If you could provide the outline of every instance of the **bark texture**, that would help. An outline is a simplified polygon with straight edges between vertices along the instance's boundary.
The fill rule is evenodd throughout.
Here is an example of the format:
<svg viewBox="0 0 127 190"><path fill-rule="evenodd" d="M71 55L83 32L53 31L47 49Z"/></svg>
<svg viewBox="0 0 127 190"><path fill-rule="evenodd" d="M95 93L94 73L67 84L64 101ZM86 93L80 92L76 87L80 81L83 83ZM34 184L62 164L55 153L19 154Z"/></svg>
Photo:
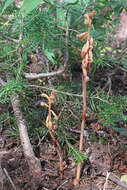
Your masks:
<svg viewBox="0 0 127 190"><path fill-rule="evenodd" d="M22 113L20 106L20 103L19 98L17 94L13 94L11 97L11 101L13 109L16 119L19 130L20 137L22 146L23 147L24 155L28 163L31 174L35 177L40 176L41 172L41 167L40 160L36 157L35 156L34 151L33 153L33 149L31 145L30 140L28 136L28 134L25 120Z"/></svg>

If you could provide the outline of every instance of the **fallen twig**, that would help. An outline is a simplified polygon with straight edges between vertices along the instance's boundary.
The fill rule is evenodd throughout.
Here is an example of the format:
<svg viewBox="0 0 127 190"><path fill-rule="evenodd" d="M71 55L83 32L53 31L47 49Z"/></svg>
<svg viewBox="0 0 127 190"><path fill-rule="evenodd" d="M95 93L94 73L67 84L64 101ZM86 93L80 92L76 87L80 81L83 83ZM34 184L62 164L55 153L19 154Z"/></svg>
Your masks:
<svg viewBox="0 0 127 190"><path fill-rule="evenodd" d="M121 66L119 68L123 71L127 73L127 69L126 69Z"/></svg>
<svg viewBox="0 0 127 190"><path fill-rule="evenodd" d="M58 186L56 190L57 190L61 189L62 186L68 182L68 180L64 181L59 187Z"/></svg>
<svg viewBox="0 0 127 190"><path fill-rule="evenodd" d="M104 164L103 163L99 163L99 162L95 160L95 161L92 162L92 166L94 164L98 169L99 167L99 169L101 173L101 175L105 177L109 177L107 178L112 181L118 185L123 187L126 188L127 188L127 183L125 182L121 182L119 178L117 176L110 172L111 173L108 173L110 175L107 176L107 172L108 171L104 171ZM99 175L100 177L100 174Z"/></svg>
<svg viewBox="0 0 127 190"><path fill-rule="evenodd" d="M4 168L3 170L8 179L14 190L16 190L16 188L13 182L6 169Z"/></svg>
<svg viewBox="0 0 127 190"><path fill-rule="evenodd" d="M103 190L107 190L106 189L107 186L110 173L108 172L107 171L106 179L103 189Z"/></svg>
<svg viewBox="0 0 127 190"><path fill-rule="evenodd" d="M47 73L38 73L40 74L32 73L24 73L25 78L28 79L32 80L35 79L39 79L45 77L50 77L62 74L64 72L65 68L64 67L56 71Z"/></svg>
<svg viewBox="0 0 127 190"><path fill-rule="evenodd" d="M121 182L119 178L112 173L110 172L108 176L108 180L109 179L118 185L123 187L126 188L127 188L127 183L125 182ZM105 176L106 178L107 174L106 171L105 173L104 171L103 176Z"/></svg>

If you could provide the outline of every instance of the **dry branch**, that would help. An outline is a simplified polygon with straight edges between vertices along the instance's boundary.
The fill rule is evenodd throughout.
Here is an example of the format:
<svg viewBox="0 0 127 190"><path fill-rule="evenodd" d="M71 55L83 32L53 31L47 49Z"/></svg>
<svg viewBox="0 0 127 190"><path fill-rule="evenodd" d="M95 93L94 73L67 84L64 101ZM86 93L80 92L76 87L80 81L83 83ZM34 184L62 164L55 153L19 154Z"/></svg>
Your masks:
<svg viewBox="0 0 127 190"><path fill-rule="evenodd" d="M30 80L43 78L44 77L52 77L53 76L62 74L64 72L65 68L64 67L56 71L47 73L42 73L38 74L34 73L24 73L26 79L30 79Z"/></svg>
<svg viewBox="0 0 127 190"><path fill-rule="evenodd" d="M12 186L13 189L16 190L16 188L13 182L6 169L5 167L3 170L9 181Z"/></svg>
<svg viewBox="0 0 127 190"><path fill-rule="evenodd" d="M111 173L109 173L108 179L109 179L118 185L123 187L127 189L127 183L125 182L121 182L119 178L113 174ZM107 177L105 176L107 175L106 172L105 173L104 171L103 176Z"/></svg>

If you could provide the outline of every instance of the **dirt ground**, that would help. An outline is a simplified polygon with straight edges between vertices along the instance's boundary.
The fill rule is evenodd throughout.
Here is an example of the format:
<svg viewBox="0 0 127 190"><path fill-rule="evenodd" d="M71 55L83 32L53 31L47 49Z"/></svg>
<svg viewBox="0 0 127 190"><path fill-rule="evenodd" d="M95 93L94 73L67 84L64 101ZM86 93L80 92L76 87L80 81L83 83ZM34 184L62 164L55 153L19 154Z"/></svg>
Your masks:
<svg viewBox="0 0 127 190"><path fill-rule="evenodd" d="M98 120L94 121L91 119L89 124L90 128L86 126L87 133L90 134L93 129L97 133L98 137L104 136L108 140L104 143L98 142L91 143L89 139L87 141L86 150L89 156L89 159L83 163L82 173L79 187L74 187L73 182L75 177L76 171L76 165L74 161L71 157L66 155L66 145L63 151L64 165L64 174L62 179L60 178L59 171L59 160L54 146L50 138L45 138L39 143L35 141L33 146L36 156L40 159L42 168L41 180L32 177L29 171L27 163L24 157L20 141L8 136L6 132L8 129L2 130L0 136L0 151L7 151L7 153L3 155L0 154L0 180L0 186L0 190L61 190L77 190L75 189L84 190L123 190L127 189L127 184L122 184L119 180L121 176L127 174L127 137L122 134L118 134L110 129L104 129L101 125ZM101 80L97 74L94 85L97 86L104 86L109 94L115 93L120 94L125 94L127 87L127 76L125 73L123 76L122 71L117 73L113 76L109 76L111 79L112 83L107 83L106 86L107 75L102 74L102 72L100 69L100 75L103 75L101 84L97 82ZM8 105L1 105L1 109L0 112L6 110L8 107ZM76 133L76 131L68 131L68 133L75 133L75 134L79 140L79 133ZM116 85L116 81L119 81L119 85ZM126 80L122 80L124 76ZM123 127L127 128L127 124Z"/></svg>

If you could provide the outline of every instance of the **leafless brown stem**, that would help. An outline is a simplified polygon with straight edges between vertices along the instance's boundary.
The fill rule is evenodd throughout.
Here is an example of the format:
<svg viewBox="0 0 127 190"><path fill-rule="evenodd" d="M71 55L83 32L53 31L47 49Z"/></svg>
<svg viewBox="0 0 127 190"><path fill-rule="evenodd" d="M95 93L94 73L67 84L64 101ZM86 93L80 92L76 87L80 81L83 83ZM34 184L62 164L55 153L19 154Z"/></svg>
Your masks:
<svg viewBox="0 0 127 190"><path fill-rule="evenodd" d="M79 150L82 151L83 149L83 144L84 132L85 122L86 108L86 79L87 75L85 76L83 76L83 112L82 121L81 128L80 139ZM78 163L77 167L77 171L76 178L74 182L74 185L79 185L79 183L81 172L82 163L80 163L82 162Z"/></svg>
<svg viewBox="0 0 127 190"><path fill-rule="evenodd" d="M88 32L85 32L81 34L77 35L77 36L80 40L84 40L82 39L87 38L87 42L86 43L83 47L81 52L81 56L83 60L82 61L83 80L82 84L83 88L83 112L81 128L80 141L79 150L82 151L83 147L83 143L84 131L86 116L86 84L89 78L88 79L87 73L90 69L90 67L92 63L93 59L92 58L93 39L90 34L91 32L92 17L97 13L95 11L91 11L93 12L84 15L85 19L84 20L84 24L88 25ZM81 160L77 167L77 173L76 177L74 181L74 185L79 185L79 183L81 172Z"/></svg>
<svg viewBox="0 0 127 190"><path fill-rule="evenodd" d="M48 115L46 121L46 127L47 127L51 137L56 149L60 162L60 176L62 179L63 173L63 160L61 151L59 143L56 141L54 134L54 127L55 125L53 124L52 117L51 117L53 113L54 118L57 122L58 118L58 117L53 111L52 109L51 111L51 105L54 104L55 92L56 91L52 91L51 94L51 96L47 96L46 94L42 94L42 97L44 97L48 99L48 104L44 103L46 102L41 102L41 106L45 106L48 107Z"/></svg>
<svg viewBox="0 0 127 190"><path fill-rule="evenodd" d="M60 164L59 163L60 167L60 176L62 179L63 175L63 160L60 148L60 146L56 140L52 131L50 129L49 131L50 135L54 144L59 158Z"/></svg>

